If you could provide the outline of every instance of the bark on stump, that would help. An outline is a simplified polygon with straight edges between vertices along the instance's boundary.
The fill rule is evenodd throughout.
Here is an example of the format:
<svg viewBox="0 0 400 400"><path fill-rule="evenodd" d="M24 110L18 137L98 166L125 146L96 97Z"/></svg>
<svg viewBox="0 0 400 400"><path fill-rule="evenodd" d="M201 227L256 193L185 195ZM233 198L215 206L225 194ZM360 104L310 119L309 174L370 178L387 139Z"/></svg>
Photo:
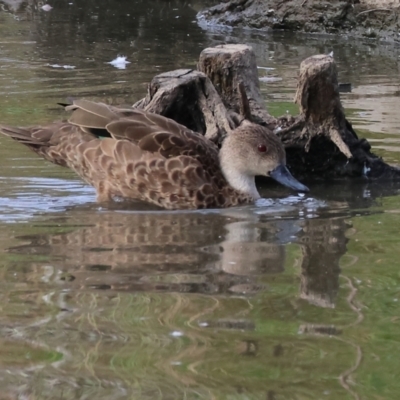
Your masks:
<svg viewBox="0 0 400 400"><path fill-rule="evenodd" d="M201 52L198 64L198 70L207 75L217 90L227 108L253 121L264 125L268 125L274 122L274 118L270 116L264 106L264 101L261 95L255 54L250 46L242 45L227 44L205 49Z"/></svg>
<svg viewBox="0 0 400 400"><path fill-rule="evenodd" d="M161 114L178 122L197 132L201 133L211 140L217 141L237 126L229 114L217 92L207 76L199 71L188 69L181 69L160 74L154 77L149 86L147 96L133 105L134 108L140 108L150 112Z"/></svg>
<svg viewBox="0 0 400 400"><path fill-rule="evenodd" d="M306 147L306 152L309 148L311 140L315 135L322 134L326 135L332 142L336 144L340 151L348 158L352 157L350 150L342 138L340 132L346 131L346 125L344 113L340 100L339 88L337 78L337 71L336 64L331 56L327 55L318 55L306 59L301 64L297 91L295 97L295 101L300 107L300 112L304 116L306 124L302 134L307 135L308 139Z"/></svg>

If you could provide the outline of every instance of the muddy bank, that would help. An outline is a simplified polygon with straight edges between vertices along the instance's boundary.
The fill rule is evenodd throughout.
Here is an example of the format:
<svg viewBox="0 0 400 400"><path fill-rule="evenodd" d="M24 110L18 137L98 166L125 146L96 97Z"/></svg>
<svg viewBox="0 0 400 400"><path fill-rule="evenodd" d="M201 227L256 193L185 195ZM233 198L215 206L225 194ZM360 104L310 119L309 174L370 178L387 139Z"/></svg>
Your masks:
<svg viewBox="0 0 400 400"><path fill-rule="evenodd" d="M224 25L232 27L247 27L266 30L286 30L313 33L340 34L349 34L360 37L375 38L386 41L400 43L400 5L386 0L332 0L328 1L312 0L232 0L226 1L198 13L198 19L201 25Z"/></svg>

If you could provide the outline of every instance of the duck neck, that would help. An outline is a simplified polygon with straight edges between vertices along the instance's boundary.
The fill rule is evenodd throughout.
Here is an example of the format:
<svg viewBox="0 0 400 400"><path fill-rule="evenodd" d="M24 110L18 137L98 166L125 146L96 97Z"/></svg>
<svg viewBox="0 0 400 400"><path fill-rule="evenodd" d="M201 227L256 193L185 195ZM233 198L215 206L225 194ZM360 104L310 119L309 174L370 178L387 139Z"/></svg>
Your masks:
<svg viewBox="0 0 400 400"><path fill-rule="evenodd" d="M251 176L235 171L224 171L224 174L229 184L236 190L251 196L255 200L260 199L261 197L256 187L255 182L255 177Z"/></svg>

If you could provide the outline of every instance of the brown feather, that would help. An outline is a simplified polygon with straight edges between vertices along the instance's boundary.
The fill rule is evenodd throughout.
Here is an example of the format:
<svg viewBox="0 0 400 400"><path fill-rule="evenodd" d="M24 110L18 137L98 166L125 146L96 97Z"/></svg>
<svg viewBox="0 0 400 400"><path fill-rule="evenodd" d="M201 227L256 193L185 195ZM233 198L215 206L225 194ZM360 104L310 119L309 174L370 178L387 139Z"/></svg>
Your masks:
<svg viewBox="0 0 400 400"><path fill-rule="evenodd" d="M98 103L83 99L76 99L71 106L66 107L66 111L80 109L87 112L89 114L96 115L105 119L112 120L117 117L113 111L111 107L103 103Z"/></svg>
<svg viewBox="0 0 400 400"><path fill-rule="evenodd" d="M114 152L115 146L117 142L114 139L108 138L101 140L100 146L101 152L111 158L114 158Z"/></svg>
<svg viewBox="0 0 400 400"><path fill-rule="evenodd" d="M87 128L104 129L110 121L109 119L99 115L90 113L85 110L79 108L74 111L72 115L68 121L72 124L80 126Z"/></svg>
<svg viewBox="0 0 400 400"><path fill-rule="evenodd" d="M131 141L137 143L144 137L150 133L154 131L152 127L131 120L123 119L121 120L114 121L107 124L106 128L113 138L118 139L126 139Z"/></svg>

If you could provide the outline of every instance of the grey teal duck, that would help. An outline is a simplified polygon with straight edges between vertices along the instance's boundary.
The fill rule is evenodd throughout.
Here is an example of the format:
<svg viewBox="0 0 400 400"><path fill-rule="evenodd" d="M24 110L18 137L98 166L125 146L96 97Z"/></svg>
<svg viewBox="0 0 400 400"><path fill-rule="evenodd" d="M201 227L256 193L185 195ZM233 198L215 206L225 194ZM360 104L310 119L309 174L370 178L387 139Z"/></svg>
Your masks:
<svg viewBox="0 0 400 400"><path fill-rule="evenodd" d="M246 121L240 126L228 134L219 150L213 142L168 118L136 109L123 109L85 100L77 100L65 108L72 113L68 122L59 122L44 126L21 128L0 126L0 132L25 145L42 157L56 164L70 168L96 189L98 201L103 202L118 198L141 200L168 209L185 209L229 207L252 202L260 198L255 182L255 176L260 175L271 177L282 184L298 191L308 191L307 187L298 182L287 169L285 151L281 141L267 128Z"/></svg>

